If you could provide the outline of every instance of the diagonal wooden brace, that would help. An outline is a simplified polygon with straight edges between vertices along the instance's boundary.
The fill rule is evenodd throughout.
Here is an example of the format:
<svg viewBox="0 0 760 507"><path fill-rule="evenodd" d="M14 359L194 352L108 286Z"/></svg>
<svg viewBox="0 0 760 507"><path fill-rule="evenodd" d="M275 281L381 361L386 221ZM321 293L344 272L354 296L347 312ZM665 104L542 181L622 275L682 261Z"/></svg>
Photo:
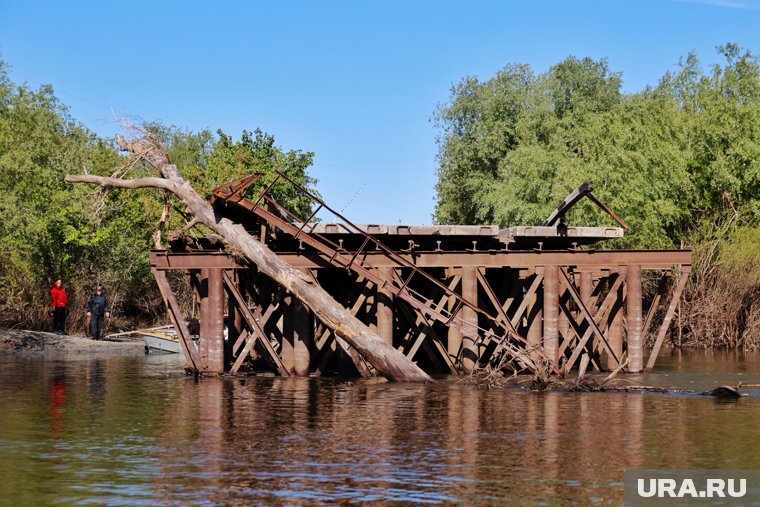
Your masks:
<svg viewBox="0 0 760 507"><path fill-rule="evenodd" d="M279 374L283 376L290 376L281 359L272 346L261 327L245 303L244 299L238 290L234 282L226 271L223 274L225 287L229 295L234 298L245 322L252 332L253 337L248 336L246 344L242 351L233 365L230 372L234 374L238 371L244 360L251 350L256 342L260 343L263 348L267 353L277 369Z"/></svg>

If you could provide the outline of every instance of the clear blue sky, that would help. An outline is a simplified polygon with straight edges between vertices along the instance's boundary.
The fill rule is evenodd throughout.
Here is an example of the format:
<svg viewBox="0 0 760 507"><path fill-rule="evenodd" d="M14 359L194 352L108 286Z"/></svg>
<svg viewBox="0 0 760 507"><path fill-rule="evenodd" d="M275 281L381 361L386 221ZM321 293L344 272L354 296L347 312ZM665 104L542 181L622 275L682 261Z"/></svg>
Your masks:
<svg viewBox="0 0 760 507"><path fill-rule="evenodd" d="M623 72L624 91L637 91L653 83L691 50L696 50L705 65L719 61L714 47L731 41L760 54L760 0L695 0L467 2L268 2L182 1L80 2L0 0L0 53L12 67L12 79L34 86L51 83L60 99L69 106L74 117L99 134L113 137L119 130L112 113L156 120L194 130L220 128L233 136L258 127L274 135L281 148L313 151L317 154L311 173L320 180L318 188L329 203L360 223L430 223L434 205L436 131L430 119L436 106L448 100L450 87L468 74L487 79L509 62L529 63L539 73L568 56L607 57L612 70Z"/></svg>

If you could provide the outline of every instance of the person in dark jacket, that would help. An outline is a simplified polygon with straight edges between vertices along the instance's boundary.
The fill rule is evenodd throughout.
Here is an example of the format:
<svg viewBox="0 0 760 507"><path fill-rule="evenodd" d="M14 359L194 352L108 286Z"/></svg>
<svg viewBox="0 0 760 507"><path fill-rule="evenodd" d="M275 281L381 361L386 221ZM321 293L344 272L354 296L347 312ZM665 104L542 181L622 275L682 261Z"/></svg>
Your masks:
<svg viewBox="0 0 760 507"><path fill-rule="evenodd" d="M58 334L65 334L65 326L67 306L68 301L66 292L62 285L62 281L58 279L50 291L52 303L52 311L54 332Z"/></svg>
<svg viewBox="0 0 760 507"><path fill-rule="evenodd" d="M100 340L100 335L101 325L104 317L110 317L110 309L107 297L103 290L103 288L101 284L97 285L95 293L92 294L87 305L88 309L87 316L90 317L91 333L92 340Z"/></svg>

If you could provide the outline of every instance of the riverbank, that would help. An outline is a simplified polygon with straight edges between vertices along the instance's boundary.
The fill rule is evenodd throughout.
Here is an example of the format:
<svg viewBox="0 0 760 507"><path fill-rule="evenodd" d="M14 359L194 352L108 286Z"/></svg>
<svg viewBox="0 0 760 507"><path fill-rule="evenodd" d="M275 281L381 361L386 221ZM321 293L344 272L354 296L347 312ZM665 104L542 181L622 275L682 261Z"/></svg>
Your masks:
<svg viewBox="0 0 760 507"><path fill-rule="evenodd" d="M75 353L102 351L107 352L135 352L144 350L144 341L137 336L120 336L97 341L87 337L72 335L60 335L48 332L12 329L0 329L0 354L60 352Z"/></svg>

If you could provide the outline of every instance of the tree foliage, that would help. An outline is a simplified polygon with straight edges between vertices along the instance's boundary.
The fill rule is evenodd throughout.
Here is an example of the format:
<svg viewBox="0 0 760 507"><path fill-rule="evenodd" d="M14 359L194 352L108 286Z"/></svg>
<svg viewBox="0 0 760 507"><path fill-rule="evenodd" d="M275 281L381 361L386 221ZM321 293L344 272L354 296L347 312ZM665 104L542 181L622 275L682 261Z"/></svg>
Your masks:
<svg viewBox="0 0 760 507"><path fill-rule="evenodd" d="M592 181L596 195L632 225L623 245L668 248L699 239L697 233L706 231L700 224L718 221L728 214L743 223L756 223L760 214L760 136L760 75L756 58L732 43L718 49L726 62L704 72L696 55L690 53L677 72L667 73L658 85L630 95L621 92L622 75L610 70L606 60L568 58L537 76L528 65L508 65L485 83L469 76L453 87L449 103L440 106L433 116L440 131L436 218L441 223L495 223L503 226L541 223L567 194L586 180ZM570 221L580 224L606 224L609 219L584 202L571 211Z"/></svg>
<svg viewBox="0 0 760 507"><path fill-rule="evenodd" d="M433 117L440 131L436 218L439 223L518 225L540 225L562 199L585 180L591 180L595 194L631 226L624 239L607 246L649 248L694 247L694 266L682 311L686 317L680 320L693 343L760 349L760 295L758 259L760 231L760 69L757 58L733 43L717 48L724 62L703 71L696 54L689 54L676 71L666 73L656 86L629 95L621 92L622 74L610 71L606 60L568 58L538 76L528 65L508 65L485 82L468 76L452 88L450 101L438 108ZM579 225L613 225L610 218L583 200L569 213L568 222Z"/></svg>
<svg viewBox="0 0 760 507"><path fill-rule="evenodd" d="M72 118L68 110L56 97L50 85L37 90L11 81L7 64L0 59L0 291L4 296L0 301L0 323L43 328L47 321L48 290L52 281L61 277L69 291L74 326L83 324L83 306L95 283L104 283L111 296L113 304L120 314L149 318L162 313L162 305L150 274L148 252L153 246L152 238L163 207L163 195L158 191L94 190L88 187L64 184L66 174L85 172L109 176L124 169L125 160L117 151L112 141L100 138ZM163 141L173 162L202 195L224 182L254 172L264 172L269 177L278 169L303 185L312 187L315 182L307 173L314 154L280 150L272 136L258 129L243 133L239 142L221 131L215 135L208 131L194 132L154 123L147 127ZM305 214L311 205L283 186L274 188L283 204ZM145 176L150 169L140 164L130 168L127 177ZM180 214L173 212L169 227L181 228L186 224Z"/></svg>

